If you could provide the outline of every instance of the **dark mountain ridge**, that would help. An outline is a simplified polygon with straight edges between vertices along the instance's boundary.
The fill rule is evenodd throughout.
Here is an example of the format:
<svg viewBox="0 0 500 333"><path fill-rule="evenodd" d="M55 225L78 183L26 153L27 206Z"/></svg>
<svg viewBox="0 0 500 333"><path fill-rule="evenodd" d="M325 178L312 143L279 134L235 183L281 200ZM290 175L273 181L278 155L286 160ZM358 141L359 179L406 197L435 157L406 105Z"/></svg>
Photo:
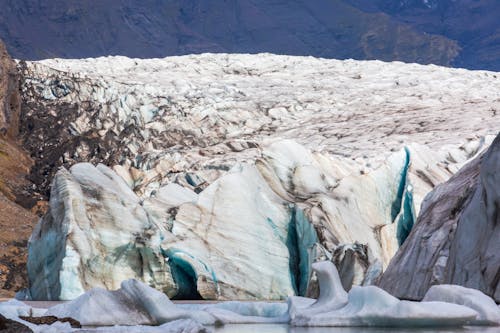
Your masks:
<svg viewBox="0 0 500 333"><path fill-rule="evenodd" d="M487 69L500 71L500 1L496 0L402 0L398 1L390 0L346 0L352 5L359 9L371 12L383 12L400 22L409 25L418 31L439 35L457 41L461 48L459 55L453 62L453 66L475 69Z"/></svg>
<svg viewBox="0 0 500 333"><path fill-rule="evenodd" d="M500 11L500 2L493 0L407 0L403 1L383 0L272 0L226 0L222 1L178 0L109 0L93 1L59 0L44 1L34 0L0 0L0 34L14 58L37 59L58 57L79 58L113 55L146 58L208 52L247 53L269 52L278 54L301 55L330 58L378 59L388 61L395 60L482 69L500 70L500 35L498 15Z"/></svg>

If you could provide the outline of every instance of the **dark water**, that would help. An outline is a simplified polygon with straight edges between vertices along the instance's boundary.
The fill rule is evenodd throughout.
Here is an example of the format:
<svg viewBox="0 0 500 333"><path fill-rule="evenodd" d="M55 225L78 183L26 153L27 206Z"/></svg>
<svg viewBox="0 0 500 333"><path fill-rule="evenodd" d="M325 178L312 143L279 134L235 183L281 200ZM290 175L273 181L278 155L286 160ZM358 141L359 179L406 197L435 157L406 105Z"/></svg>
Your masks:
<svg viewBox="0 0 500 333"><path fill-rule="evenodd" d="M364 328L360 327L340 328L325 327L317 328L291 327L288 325L266 324L242 324L238 325L226 325L215 329L215 333L383 333L387 332L392 333L452 333L458 332L469 333L500 333L500 327L476 327L454 328Z"/></svg>

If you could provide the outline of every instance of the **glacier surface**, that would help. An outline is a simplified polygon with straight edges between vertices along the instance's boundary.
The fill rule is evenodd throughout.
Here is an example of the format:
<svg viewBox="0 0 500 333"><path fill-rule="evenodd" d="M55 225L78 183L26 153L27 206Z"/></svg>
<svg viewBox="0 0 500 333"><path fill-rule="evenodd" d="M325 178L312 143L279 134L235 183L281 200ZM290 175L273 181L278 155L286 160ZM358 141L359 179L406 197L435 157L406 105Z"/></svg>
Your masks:
<svg viewBox="0 0 500 333"><path fill-rule="evenodd" d="M170 298L237 299L284 299L290 295L317 296L318 280L310 264L324 258L336 263L344 289L372 283L379 277L413 228L425 195L486 148L500 123L495 111L499 107L500 95L496 73L374 61L344 61L269 55L203 55L142 60L119 57L73 60L54 59L37 62L18 62L22 74L23 118L32 129L24 144L41 160L40 176L47 191L53 174L50 210L32 234L28 266L30 283L29 296L35 299L73 299L94 287L116 290L124 279L136 278L166 293ZM57 138L48 124L60 127Z"/></svg>
<svg viewBox="0 0 500 333"><path fill-rule="evenodd" d="M36 227L29 242L28 270L30 279L30 295L33 299L72 300L93 287L117 289L122 281L129 278L139 279L175 298L232 300L237 299L283 299L289 296L313 294L311 263L326 257L338 265L344 287L371 283L386 267L402 241L401 231L411 229L419 202L418 192L432 187L421 179L445 180L450 171L442 167L438 154L433 154L420 145L413 145L393 154L375 170L365 173L352 172L349 161L310 151L292 140L279 140L266 145L256 162L237 164L199 193L175 183L169 183L152 196L141 199L127 184L127 179L104 165L76 164L68 171L60 169L53 182L49 211Z"/></svg>

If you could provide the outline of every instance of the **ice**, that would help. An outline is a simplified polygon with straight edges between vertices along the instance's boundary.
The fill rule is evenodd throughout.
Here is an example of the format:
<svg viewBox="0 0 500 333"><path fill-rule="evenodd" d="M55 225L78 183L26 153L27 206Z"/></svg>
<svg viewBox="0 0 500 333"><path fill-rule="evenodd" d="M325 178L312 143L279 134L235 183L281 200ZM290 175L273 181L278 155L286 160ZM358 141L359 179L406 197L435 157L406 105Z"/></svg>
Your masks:
<svg viewBox="0 0 500 333"><path fill-rule="evenodd" d="M196 321L191 319L180 319L162 325L153 327L151 326L125 326L103 327L92 329L87 329L77 331L83 333L89 333L93 332L104 333L138 333L208 333L213 331L213 329L204 327Z"/></svg>
<svg viewBox="0 0 500 333"><path fill-rule="evenodd" d="M18 322L28 327L35 333L58 333L69 332L73 331L69 323L65 323L57 322L51 325L36 325L21 319L18 317L35 317L42 316L46 315L47 309L39 308L34 308L20 301L16 300L8 300L10 301L0 302L0 314L7 318Z"/></svg>
<svg viewBox="0 0 500 333"><path fill-rule="evenodd" d="M33 308L20 301L16 300L11 300L4 302L0 302L0 313L5 317L9 319L14 319L20 316L29 316L33 315ZM35 309L36 313L39 314L45 312L39 309Z"/></svg>
<svg viewBox="0 0 500 333"><path fill-rule="evenodd" d="M176 306L186 310L201 310L206 311L215 317L221 324L236 324L271 323L288 323L289 321L288 305L286 303L278 302L250 302L229 301L213 304L180 304Z"/></svg>
<svg viewBox="0 0 500 333"><path fill-rule="evenodd" d="M29 243L28 269L30 280L30 295L37 300L71 300L93 287L118 288L121 281L131 278L139 279L177 299L256 299L279 300L290 296L305 295L315 287L311 282L311 264L322 257L331 258L338 266L344 287L372 283L387 265L413 225L415 210L413 192L417 183L419 192L431 188L420 177L438 182L448 175L431 152L413 153L422 151L416 145L394 153L374 170L361 174L349 161L310 151L292 140L279 140L262 147L262 157L255 162L237 164L197 194L188 187L185 174L182 178L187 184L168 183L143 200L131 190L127 174L141 180L134 169L116 168L124 178L105 166L80 163L73 166L70 172L63 169L56 174L52 187L50 209L35 229ZM204 183L199 178L189 175L192 184Z"/></svg>
<svg viewBox="0 0 500 333"><path fill-rule="evenodd" d="M313 264L313 269L317 272L320 283L320 296L317 302L305 307L294 307L291 316L291 324L295 326L401 326L461 326L476 318L477 312L468 307L444 302L417 302L401 301L376 286L360 287L356 286L352 288L347 297L343 289L335 267L330 261Z"/></svg>
<svg viewBox="0 0 500 333"><path fill-rule="evenodd" d="M70 302L54 306L47 311L47 315L52 315L60 318L65 317L70 317L79 321L82 325L91 326L136 325L156 325L165 323L179 319L186 319L191 318L203 324L213 325L217 320L208 313L204 311L188 311L177 308L168 298L165 294L152 288L137 280L127 280L121 283L121 289L114 291L109 291L99 288L92 289L76 299Z"/></svg>
<svg viewBox="0 0 500 333"><path fill-rule="evenodd" d="M33 234L28 264L31 296L35 299L74 299L92 287L118 288L121 281L135 277L175 298L281 300L291 295L311 295L310 264L320 257L334 258L345 288L375 282L412 229L422 199L435 185L448 179L453 171L482 149L479 137L497 130L500 117L491 117L491 109L497 109L500 94L496 80L488 73L397 63L343 61L270 55L247 55L207 54L161 59L131 59L120 57L74 60L55 59L23 64L25 78L21 88L28 105L41 105L32 111L35 122L42 110L51 109L54 119L75 119L68 125L73 135L84 136L79 145L61 146L47 126L39 136L50 141L41 147L35 141L33 149L41 149L40 156L56 151L64 155L65 166L75 165L70 174L64 169L57 173L51 195L51 208ZM82 159L93 163L119 161L113 172L102 166L79 165ZM46 100L42 90L53 91L65 90L63 95L49 93ZM94 142L97 148L91 150L85 142Z"/></svg>
<svg viewBox="0 0 500 333"><path fill-rule="evenodd" d="M290 317L293 323L297 317L305 317L313 315L319 311L324 312L333 311L343 307L348 303L348 295L343 288L338 272L334 265L328 261L324 261L322 262L317 262L312 265L312 269L315 271L319 281L320 293L319 297L313 304L309 304L309 302L295 298L295 299L289 302L290 306Z"/></svg>
<svg viewBox="0 0 500 333"><path fill-rule="evenodd" d="M423 301L438 301L464 305L475 310L480 315L471 323L481 325L500 325L500 309L492 298L478 290L455 285L434 285L429 289L424 298Z"/></svg>
<svg viewBox="0 0 500 333"><path fill-rule="evenodd" d="M376 286L361 287L356 285L346 294L335 265L329 261L315 262L312 267L319 280L320 292L318 299L292 296L287 303L275 302L247 302L233 301L217 303L175 304L164 294L136 280L128 280L123 282L120 289L116 291L108 291L97 288L86 293L73 301L52 307L45 313L40 314L74 318L83 325L97 327L87 332L206 332L204 325L212 326L223 324L275 324L287 324L298 327L420 327L459 327L465 325L499 325L500 310L492 299L478 291L456 286L436 286L431 289L423 302L401 301ZM23 323L17 316L24 315L33 315L36 311L18 300L0 303L0 313ZM51 326L38 326L26 323L37 332L66 332L69 328L66 324L58 323Z"/></svg>
<svg viewBox="0 0 500 333"><path fill-rule="evenodd" d="M487 141L476 145L467 145L451 159L462 162L466 159L462 154L478 154L475 158L464 166L449 180L436 186L425 198L417 221L409 236L391 261L383 275L378 281L378 285L395 296L408 299L421 300L432 285L451 284L477 289L493 298L496 302L500 302L500 289L498 269L500 265L500 223L498 223L498 210L500 198L500 136L497 136L487 150L481 149ZM428 182L436 184L430 171ZM420 160L420 171L424 169Z"/></svg>

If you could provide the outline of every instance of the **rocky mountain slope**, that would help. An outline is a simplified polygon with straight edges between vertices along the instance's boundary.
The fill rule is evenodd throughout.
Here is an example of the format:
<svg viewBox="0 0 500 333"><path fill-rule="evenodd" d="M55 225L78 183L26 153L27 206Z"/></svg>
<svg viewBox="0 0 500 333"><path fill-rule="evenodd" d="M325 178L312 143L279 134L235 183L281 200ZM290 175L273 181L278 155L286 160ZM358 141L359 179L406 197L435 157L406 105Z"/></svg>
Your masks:
<svg viewBox="0 0 500 333"><path fill-rule="evenodd" d="M20 62L22 102L21 139L36 161L31 176L41 193L49 194L49 180L54 179L49 210L31 237L29 266L32 297L40 299L72 299L94 285L115 289L123 277L139 278L177 298L200 297L209 299L254 298L278 299L290 294L312 294L315 288L310 275L310 262L325 257L337 263L346 289L353 284L371 283L382 271L412 228L424 195L488 146L487 134L495 134L500 120L496 111L500 106L497 74L399 63L343 61L286 56L209 54L148 60L114 57L80 60L55 59L38 62Z"/></svg>
<svg viewBox="0 0 500 333"><path fill-rule="evenodd" d="M500 70L499 55L499 3L495 0L456 0L426 1L361 0L277 1L251 0L213 1L160 1L156 0L138 1L100 1L54 0L47 2L32 0L0 0L0 34L15 57L23 59L60 58L80 58L113 55L147 58L207 52L250 53L269 52L278 54L299 55L342 59L349 58L360 59L399 60L407 62L430 63L478 69Z"/></svg>
<svg viewBox="0 0 500 333"><path fill-rule="evenodd" d="M404 0L401 1L387 0L348 0L349 3L364 11L383 12L387 14L392 18L408 25L419 31L446 37L457 42L461 49L459 55L454 62L454 66L476 69L500 70L499 54L500 50L500 22L497 15L500 10L500 2L493 0Z"/></svg>
<svg viewBox="0 0 500 333"><path fill-rule="evenodd" d="M68 58L80 58L113 55L148 58L208 52L247 53L271 52L276 54L309 55L317 57L391 60L448 65L452 64L459 55L460 47L456 41L442 34L434 34L419 30L382 12L367 12L342 0L330 0L310 1L302 0L286 1L242 0L220 1L178 0L165 2L156 0L138 1L100 1L54 0L46 3L33 0L1 0L0 34L15 57L23 59L35 59L61 57Z"/></svg>
<svg viewBox="0 0 500 333"><path fill-rule="evenodd" d="M32 204L26 201L31 201L31 195L27 191L30 184L26 178L33 163L30 157L21 147L17 141L19 116L20 112L19 77L15 62L9 56L0 40L0 224L1 228L0 237L0 291L0 295L4 293L10 294L14 291L27 284L25 264L27 259L27 239L32 231L32 227L36 221L36 216L26 208Z"/></svg>

